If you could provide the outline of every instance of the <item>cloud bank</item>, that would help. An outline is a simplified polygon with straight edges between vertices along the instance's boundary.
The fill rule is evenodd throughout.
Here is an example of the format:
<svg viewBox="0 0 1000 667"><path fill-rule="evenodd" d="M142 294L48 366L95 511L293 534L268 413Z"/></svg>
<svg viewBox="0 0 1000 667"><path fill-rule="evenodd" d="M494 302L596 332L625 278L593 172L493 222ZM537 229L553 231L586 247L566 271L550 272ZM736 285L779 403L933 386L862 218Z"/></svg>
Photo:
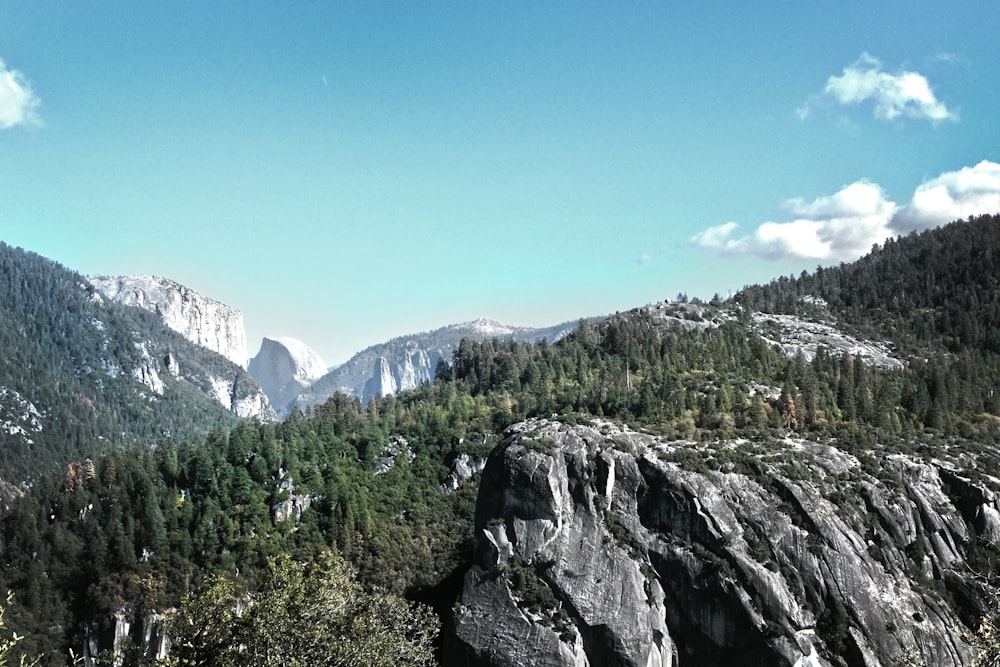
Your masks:
<svg viewBox="0 0 1000 667"><path fill-rule="evenodd" d="M937 99L926 78L919 73L904 70L894 75L883 71L881 61L864 52L855 63L845 68L840 76L830 76L822 92L822 97L829 98L842 105L854 105L869 101L874 104L874 117L891 122L903 116L915 119L936 122L958 120L958 114ZM816 100L812 100L797 111L801 119L808 116Z"/></svg>
<svg viewBox="0 0 1000 667"><path fill-rule="evenodd" d="M693 245L723 255L749 255L772 259L806 259L840 261L855 259L892 236L929 228L974 215L1000 212L1000 164L984 160L973 167L945 173L918 186L910 203L901 207L891 201L877 184L862 180L844 187L833 195L821 197L809 202L799 198L787 200L783 206L792 216L790 221L762 223L749 235L737 236L738 223L729 222L702 231L689 239Z"/></svg>
<svg viewBox="0 0 1000 667"><path fill-rule="evenodd" d="M30 85L18 71L8 68L2 59L0 59L0 129L5 129L20 125L36 125L41 123L36 111L40 105L40 101L33 91Z"/></svg>

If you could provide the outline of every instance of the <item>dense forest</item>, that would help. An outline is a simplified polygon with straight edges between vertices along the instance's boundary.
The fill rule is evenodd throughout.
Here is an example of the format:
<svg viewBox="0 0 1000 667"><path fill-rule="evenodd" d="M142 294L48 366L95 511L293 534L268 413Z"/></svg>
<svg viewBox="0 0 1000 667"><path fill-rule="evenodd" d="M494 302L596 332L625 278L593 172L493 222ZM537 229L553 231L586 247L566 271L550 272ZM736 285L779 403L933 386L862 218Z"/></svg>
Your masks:
<svg viewBox="0 0 1000 667"><path fill-rule="evenodd" d="M116 614L133 620L191 604L192 596L227 581L248 591L265 589L277 562L311 563L334 553L355 571L359 588L425 603L444 614L456 598L458 578L470 561L478 476L447 485L457 460L483 460L508 426L529 417L557 415L569 423L602 417L688 443L740 437L763 443L793 432L853 450L863 446L935 456L935 447L976 445L979 476L1000 476L1000 398L995 392L1000 363L997 333L1000 299L992 256L1000 241L1000 217L985 216L889 242L855 263L745 289L728 301L700 304L701 313L727 313L718 326L682 327L655 320L646 309L623 313L596 324L581 321L575 332L557 344L463 340L449 362L442 359L433 382L395 397L362 402L340 394L304 414L295 410L284 423L224 422L205 436L180 435L187 404L130 424L132 440L147 440L148 446L97 445L106 434L121 433L123 417L111 407L149 404L95 369L97 347L112 344L131 351L130 340L95 340L90 305L70 298L42 261L7 253L0 257L4 283L16 298L4 302L0 330L7 370L29 369L15 390L66 408L50 429L68 440L37 454L61 465L40 477L0 516L0 584L16 594L5 621L27 637L17 647L29 654L44 653L43 664L66 664L70 648L79 653L90 637L112 633ZM821 350L813 357L784 355L750 326L750 313L759 309L842 323L858 333L890 340L906 363L902 370L876 369L854 356ZM106 410L83 405L78 399L103 382ZM37 459L5 451L5 470L23 470ZM690 456L676 456L684 466L719 466L691 450ZM134 426L165 419L162 429Z"/></svg>
<svg viewBox="0 0 1000 667"><path fill-rule="evenodd" d="M211 378L231 378L236 385L257 386L244 370L166 328L153 313L117 305L103 298L84 277L46 258L0 243L0 395L0 438L4 454L0 461L0 477L10 483L26 481L57 462L96 456L116 448L146 445L162 437L203 436L213 425L228 429L237 423L233 415L210 396ZM156 374L165 387L160 394L135 379L143 374ZM177 369L177 377L164 369L171 364ZM37 412L36 425L29 418Z"/></svg>

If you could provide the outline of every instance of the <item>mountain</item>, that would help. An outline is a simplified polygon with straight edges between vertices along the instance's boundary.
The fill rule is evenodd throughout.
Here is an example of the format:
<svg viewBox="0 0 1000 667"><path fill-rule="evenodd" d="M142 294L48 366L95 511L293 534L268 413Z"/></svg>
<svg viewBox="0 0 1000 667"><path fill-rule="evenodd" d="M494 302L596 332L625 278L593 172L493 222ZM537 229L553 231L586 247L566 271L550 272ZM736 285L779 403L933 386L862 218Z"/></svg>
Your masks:
<svg viewBox="0 0 1000 667"><path fill-rule="evenodd" d="M251 376L258 382L273 406L287 406L309 385L323 376L328 370L322 359L305 344L291 337L284 337L272 339L264 337L259 352L250 361L248 369Z"/></svg>
<svg viewBox="0 0 1000 667"><path fill-rule="evenodd" d="M15 591L8 622L27 638L17 647L55 657L128 645L149 657L175 609L234 620L239 609L210 591L265 593L277 559L295 559L307 573L332 548L352 566L364 588L431 605L441 620L441 660L448 665L774 665L785 667L996 664L1000 651L994 628L1000 627L1000 401L991 288L1000 278L990 256L1000 245L1000 217L985 216L887 243L857 262L747 288L729 300L662 302L575 325L555 343L464 337L433 380L372 402L340 393L277 424L249 421L150 448L83 449L62 469L37 475L0 514L0 589ZM23 331L0 333L17 358L1 363L43 382L3 385L0 429L40 444L54 428L50 394L82 380L53 373L32 350L72 346L66 367L105 369L89 350L135 349L129 336L154 315L92 298L77 305L59 272L21 266L2 273L12 287L0 305L12 304ZM81 374L100 378L119 406L145 408L152 391L120 371L113 380L102 370ZM130 325L91 324L98 303ZM77 434L86 443L102 432L80 419ZM163 353L157 336L146 335L151 360ZM228 620L200 636L226 638ZM165 401L178 382L162 371ZM109 332L106 347L91 341L95 330ZM21 280L37 273L59 279Z"/></svg>
<svg viewBox="0 0 1000 667"><path fill-rule="evenodd" d="M510 339L517 341L536 342L544 339L554 343L572 330L576 323L566 323L544 328L511 327L489 319L481 318L467 323L451 325L429 332L399 337L363 350L342 365L330 371L303 391L294 402L294 406L302 410L322 403L337 392L359 397L365 404L372 396L381 397L398 393L434 379L439 361L450 362L452 355L464 337L471 340Z"/></svg>
<svg viewBox="0 0 1000 667"><path fill-rule="evenodd" d="M247 365L248 353L242 313L238 310L222 303L204 296L187 287L169 279L153 276L138 275L111 277L92 277L88 280L111 300L126 305L139 307L158 314L166 325L192 342L219 354L245 369Z"/></svg>
<svg viewBox="0 0 1000 667"><path fill-rule="evenodd" d="M781 277L766 285L748 286L734 296L734 302L750 310L825 318L832 316L839 321L841 329L848 328L868 336L892 338L902 349L957 353L966 348L1000 353L1000 268L996 258L1000 256L1000 215L982 215L960 220L943 227L889 240L855 262L817 270L797 277Z"/></svg>
<svg viewBox="0 0 1000 667"><path fill-rule="evenodd" d="M186 437L203 434L215 426L231 426L239 416L274 417L265 397L251 377L237 364L190 342L167 327L159 317L142 309L124 306L109 299L82 276L40 256L0 243L0 418L3 426L0 430L0 477L19 481L74 458L94 456L113 447L151 444L164 437Z"/></svg>
<svg viewBox="0 0 1000 667"><path fill-rule="evenodd" d="M247 366L247 346L242 314L239 310L204 296L174 281L159 277L141 276L93 277L88 280L111 300L126 306L141 308L158 316L164 324L196 345L223 356L246 371ZM244 373L237 378L214 376L208 379L207 390L227 409L242 417L254 417L264 420L276 419L276 415L263 390L253 386L255 381Z"/></svg>

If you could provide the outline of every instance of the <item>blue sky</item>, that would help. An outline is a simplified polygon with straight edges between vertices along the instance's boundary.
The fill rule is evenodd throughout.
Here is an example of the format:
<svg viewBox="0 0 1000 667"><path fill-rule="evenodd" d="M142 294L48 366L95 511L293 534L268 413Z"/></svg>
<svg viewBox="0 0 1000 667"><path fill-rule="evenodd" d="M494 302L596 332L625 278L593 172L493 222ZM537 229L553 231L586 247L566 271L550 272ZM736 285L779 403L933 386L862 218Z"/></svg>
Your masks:
<svg viewBox="0 0 1000 667"><path fill-rule="evenodd" d="M685 293L706 298L771 278L853 259L885 237L1000 208L998 2L680 3L543 3L535 2L59 3L0 0L0 238L87 274L145 273L166 276L243 310L252 353L263 336L295 336L333 363L386 338L486 316L517 325L542 325L621 310Z"/></svg>

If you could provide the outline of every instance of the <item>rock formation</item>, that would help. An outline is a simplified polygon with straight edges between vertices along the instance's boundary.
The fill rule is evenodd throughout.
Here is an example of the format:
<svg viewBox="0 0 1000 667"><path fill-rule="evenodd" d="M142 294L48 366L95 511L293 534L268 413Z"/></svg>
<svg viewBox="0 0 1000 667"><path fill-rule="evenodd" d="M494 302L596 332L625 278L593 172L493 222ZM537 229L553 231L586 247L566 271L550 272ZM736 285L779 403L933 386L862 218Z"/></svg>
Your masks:
<svg viewBox="0 0 1000 667"><path fill-rule="evenodd" d="M220 354L246 370L248 355L242 312L227 305L204 296L174 281L159 277L141 276L95 277L89 278L90 282L111 300L127 305L136 306L158 314L166 325L192 342Z"/></svg>
<svg viewBox="0 0 1000 667"><path fill-rule="evenodd" d="M816 665L969 664L973 656L961 629L982 611L987 594L966 563L974 549L974 531L996 531L997 497L940 461L926 461L909 454L847 451L828 444L791 439L700 444L668 441L603 422L573 426L541 419L514 425L490 457L483 475L476 515L477 551L445 638L445 665Z"/></svg>
<svg viewBox="0 0 1000 667"><path fill-rule="evenodd" d="M109 300L128 306L138 307L156 314L165 325L191 342L224 358L195 363L196 368L184 367L184 361L171 351L161 356L154 356L147 341L136 341L136 363L130 370L133 377L156 395L164 395L166 376L186 380L214 398L228 410L241 417L254 417L269 421L278 418L266 395L246 371L247 348L242 316L239 310L203 296L186 287L168 279L150 276L90 277L90 282ZM104 365L109 374L118 373L117 368L112 360Z"/></svg>
<svg viewBox="0 0 1000 667"><path fill-rule="evenodd" d="M259 352L250 361L248 370L264 391L272 405L282 418L286 416L290 410L290 405L302 390L327 372L327 367L319 356L302 342L290 337L263 338Z"/></svg>

